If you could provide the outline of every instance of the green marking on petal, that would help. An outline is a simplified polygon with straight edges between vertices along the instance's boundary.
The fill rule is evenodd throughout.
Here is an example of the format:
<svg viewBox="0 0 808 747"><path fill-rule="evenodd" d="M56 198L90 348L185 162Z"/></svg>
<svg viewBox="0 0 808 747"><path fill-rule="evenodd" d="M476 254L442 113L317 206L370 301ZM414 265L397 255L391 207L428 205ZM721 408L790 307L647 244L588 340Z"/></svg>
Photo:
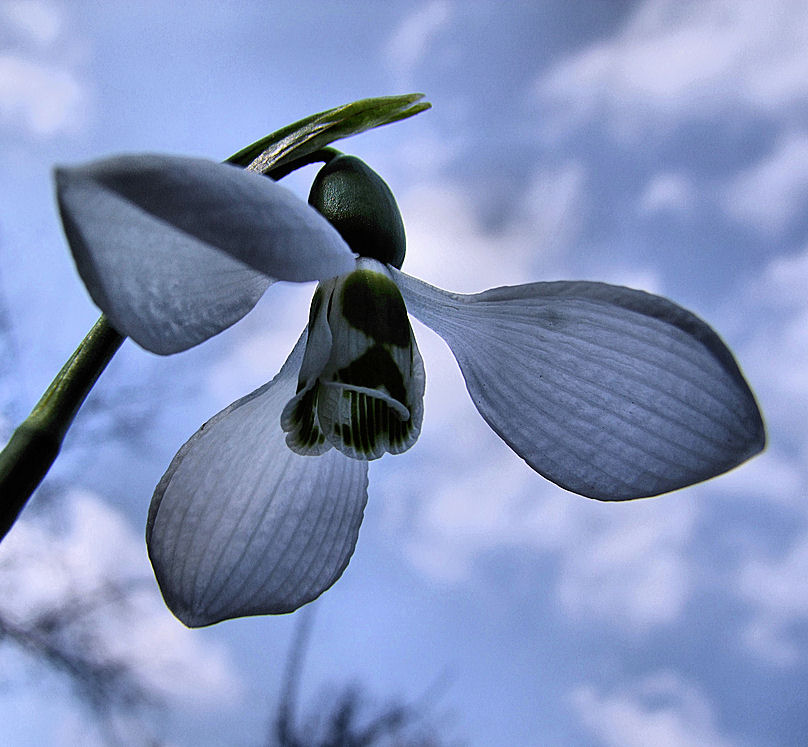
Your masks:
<svg viewBox="0 0 808 747"><path fill-rule="evenodd" d="M309 455L322 454L333 446L348 456L358 459L377 459L387 452L395 454L405 451L415 442L420 431L423 412L424 371L401 294L382 264L374 260L360 259L355 272L321 283L312 300L307 345L301 369L297 395L287 404L281 419L289 447L297 453Z"/></svg>
<svg viewBox="0 0 808 747"><path fill-rule="evenodd" d="M353 445L353 441L350 427L343 424L335 424L334 429L334 435L343 442L346 446L350 447Z"/></svg>
<svg viewBox="0 0 808 747"><path fill-rule="evenodd" d="M313 294L310 308L309 321L310 327L314 325L317 319L324 299L324 292L321 285L319 283Z"/></svg>
<svg viewBox="0 0 808 747"><path fill-rule="evenodd" d="M410 327L405 304L398 288L393 281L381 273L370 270L359 269L345 277L342 287L342 314L351 326L363 332L378 343L385 343L404 348L410 345Z"/></svg>
<svg viewBox="0 0 808 747"><path fill-rule="evenodd" d="M331 447L327 444L326 437L318 425L315 413L319 391L319 385L316 381L314 386L289 402L282 415L282 427L287 433L286 441L288 446L297 453L304 455L315 455L323 453Z"/></svg>
<svg viewBox="0 0 808 747"><path fill-rule="evenodd" d="M343 383L370 389L376 389L383 387L388 394L406 407L406 389L402 373L389 352L380 345L374 345L361 356L345 367L338 370L336 374L336 380Z"/></svg>
<svg viewBox="0 0 808 747"><path fill-rule="evenodd" d="M409 420L403 424L399 415L386 400L363 392L345 390L340 397L345 401L345 407L339 420L333 423L331 430L331 440L337 448L351 456L370 459L380 458L392 445L400 445L401 441L400 435L403 429L408 433L414 426Z"/></svg>

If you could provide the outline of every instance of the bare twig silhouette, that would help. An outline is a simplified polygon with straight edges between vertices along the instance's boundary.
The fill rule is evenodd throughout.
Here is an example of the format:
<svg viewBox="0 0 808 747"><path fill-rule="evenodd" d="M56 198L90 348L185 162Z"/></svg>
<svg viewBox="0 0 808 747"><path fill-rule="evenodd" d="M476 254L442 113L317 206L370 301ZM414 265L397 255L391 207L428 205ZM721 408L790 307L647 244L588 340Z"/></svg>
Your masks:
<svg viewBox="0 0 808 747"><path fill-rule="evenodd" d="M392 747L439 747L448 743L437 736L436 727L430 722L434 715L431 711L436 701L435 687L444 688L444 683L438 683L416 702L410 703L394 701L384 706L374 706L362 686L355 684L342 685L331 695L322 697L319 704L299 723L296 715L302 670L312 634L315 611L314 605L309 605L297 613L298 624L289 649L277 710L267 743L268 747L380 747L386 745Z"/></svg>

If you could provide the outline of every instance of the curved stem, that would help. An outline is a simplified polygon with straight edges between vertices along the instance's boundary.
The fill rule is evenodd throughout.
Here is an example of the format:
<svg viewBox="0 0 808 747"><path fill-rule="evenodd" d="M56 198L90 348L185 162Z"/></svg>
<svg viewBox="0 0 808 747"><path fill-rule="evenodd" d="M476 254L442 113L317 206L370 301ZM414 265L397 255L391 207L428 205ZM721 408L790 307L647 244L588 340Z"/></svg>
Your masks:
<svg viewBox="0 0 808 747"><path fill-rule="evenodd" d="M323 148L290 161L267 171L263 172L266 176L276 181L281 179L297 169L310 164L318 162L328 163L342 153L333 147L325 147Z"/></svg>
<svg viewBox="0 0 808 747"><path fill-rule="evenodd" d="M58 455L64 438L78 410L100 375L125 338L110 325L103 313L99 319L55 378L25 421L15 431L0 455L0 541L9 531L32 494L45 476ZM296 169L315 162L328 162L341 153L332 147L325 147L295 159L264 173L274 180L279 180Z"/></svg>
<svg viewBox="0 0 808 747"><path fill-rule="evenodd" d="M63 440L79 408L102 372L125 338L111 327L106 317L102 315L54 379L26 420L16 429L7 445L0 454L0 541L6 535L33 492L44 477L58 454Z"/></svg>

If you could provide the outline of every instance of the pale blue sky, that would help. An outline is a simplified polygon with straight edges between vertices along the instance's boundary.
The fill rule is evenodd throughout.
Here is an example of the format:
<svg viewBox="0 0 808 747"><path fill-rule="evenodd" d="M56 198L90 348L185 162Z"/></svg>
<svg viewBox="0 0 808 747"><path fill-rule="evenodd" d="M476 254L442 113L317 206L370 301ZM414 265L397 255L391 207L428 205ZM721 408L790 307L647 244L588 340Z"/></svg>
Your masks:
<svg viewBox="0 0 808 747"><path fill-rule="evenodd" d="M238 2L3 2L0 7L0 288L15 330L14 377L5 396L13 418L23 416L98 314L72 266L52 198L51 167L121 152L155 151L223 158L266 133L311 113L366 96L424 91L434 109L415 118L342 142L385 177L399 200L410 243L404 270L451 290L470 291L533 280L587 278L630 285L668 296L710 321L733 349L761 403L771 442L764 455L715 481L648 501L608 506L567 493L534 474L491 432L473 408L448 349L430 330L414 323L428 376L423 435L410 453L371 465L369 505L354 557L343 578L321 598L303 684L303 703L312 703L322 683L356 677L378 696L416 698L444 675L448 684L436 710L447 735L468 745L799 745L808 731L805 703L808 684L808 383L808 213L808 8L799 0L638 0L634 2ZM245 320L198 349L164 360L127 342L97 386L97 403L126 399L104 419L138 418L139 438L92 442L98 416L80 415L54 477L75 486L63 508L75 521L60 540L43 540L33 519L18 527L0 553L17 570L1 582L23 612L73 577L88 583L104 569L149 576L142 536L150 494L179 445L210 415L273 376L305 323L312 287L274 288ZM202 631L186 632L151 595L140 610L148 625L111 620L109 636L129 642L147 680L173 655L175 677L155 683L171 696L163 735L174 745L258 745L275 695L295 616L232 621ZM1 722L16 725L15 744L74 743L84 718L65 688L24 675L8 648L0 651L11 684L0 697ZM287 181L304 196L313 173L306 170ZM35 564L25 551L33 545L49 546ZM37 720L11 716L21 706Z"/></svg>

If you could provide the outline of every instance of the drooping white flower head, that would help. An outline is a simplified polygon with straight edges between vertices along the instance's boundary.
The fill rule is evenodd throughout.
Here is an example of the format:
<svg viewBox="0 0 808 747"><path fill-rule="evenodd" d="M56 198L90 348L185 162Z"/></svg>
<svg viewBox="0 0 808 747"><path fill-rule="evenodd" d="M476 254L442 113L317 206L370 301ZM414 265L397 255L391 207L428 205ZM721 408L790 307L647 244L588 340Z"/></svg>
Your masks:
<svg viewBox="0 0 808 747"><path fill-rule="evenodd" d="M353 233L356 202L340 203L341 190L372 204L381 187L365 187L379 177L348 160L331 167L332 182L319 182L319 207L330 221L268 179L204 160L138 155L57 171L57 191L65 229L80 273L93 298L119 330L149 350L165 354L185 349L223 330L247 313L273 280L318 280L307 329L274 380L214 416L180 449L156 489L149 512L146 542L167 605L188 626L200 626L239 616L293 611L330 587L346 567L355 545L367 496L367 460L408 449L417 439L423 414L424 370L406 313L413 314L445 339L458 361L473 402L494 431L535 470L567 490L601 500L628 500L675 490L729 470L761 451L766 438L756 401L728 348L705 322L670 301L640 291L593 282L542 282L463 295L443 291L400 272L403 247L375 246Z"/></svg>

